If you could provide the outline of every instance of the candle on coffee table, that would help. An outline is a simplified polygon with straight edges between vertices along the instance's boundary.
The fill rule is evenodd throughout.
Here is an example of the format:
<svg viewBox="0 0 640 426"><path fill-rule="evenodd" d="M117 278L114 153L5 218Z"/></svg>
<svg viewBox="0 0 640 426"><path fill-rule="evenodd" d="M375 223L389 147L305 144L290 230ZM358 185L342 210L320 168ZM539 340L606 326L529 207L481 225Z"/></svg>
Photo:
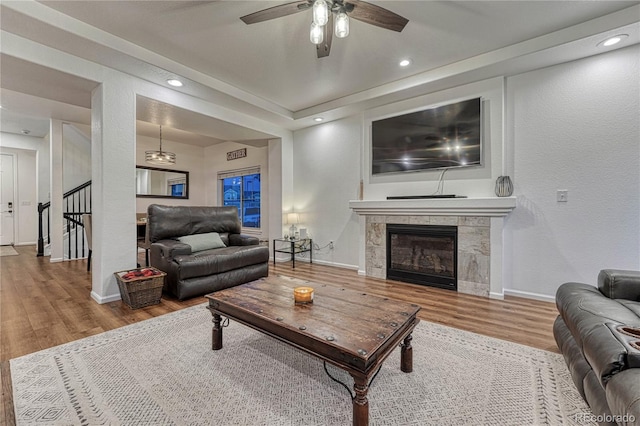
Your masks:
<svg viewBox="0 0 640 426"><path fill-rule="evenodd" d="M308 303L313 303L313 295L314 289L311 287L295 287L294 290L294 297L295 303L299 303L303 304Z"/></svg>

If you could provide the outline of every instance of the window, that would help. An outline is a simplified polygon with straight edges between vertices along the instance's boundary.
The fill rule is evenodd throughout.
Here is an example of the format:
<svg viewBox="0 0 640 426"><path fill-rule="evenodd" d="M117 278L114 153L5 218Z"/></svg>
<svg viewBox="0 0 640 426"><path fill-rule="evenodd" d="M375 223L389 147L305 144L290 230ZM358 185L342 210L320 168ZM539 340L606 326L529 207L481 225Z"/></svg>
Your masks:
<svg viewBox="0 0 640 426"><path fill-rule="evenodd" d="M179 197L184 196L184 194L185 184L181 183L182 184L176 184L170 185L171 189L171 196L174 197Z"/></svg>
<svg viewBox="0 0 640 426"><path fill-rule="evenodd" d="M249 228L261 228L261 210L260 206L261 194L260 173L259 169L254 168L249 170L221 173L217 176L221 183L222 193L222 204L225 206L234 206L238 209L238 213L241 221L242 227Z"/></svg>
<svg viewBox="0 0 640 426"><path fill-rule="evenodd" d="M167 192L173 197L184 197L186 188L186 179L182 178L175 179L168 179L167 183L169 191Z"/></svg>

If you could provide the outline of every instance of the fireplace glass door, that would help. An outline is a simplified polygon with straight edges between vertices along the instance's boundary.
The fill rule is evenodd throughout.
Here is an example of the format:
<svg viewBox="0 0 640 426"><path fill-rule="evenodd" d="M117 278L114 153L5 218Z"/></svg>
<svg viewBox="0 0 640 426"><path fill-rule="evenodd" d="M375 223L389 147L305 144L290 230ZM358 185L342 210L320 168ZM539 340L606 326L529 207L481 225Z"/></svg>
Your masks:
<svg viewBox="0 0 640 426"><path fill-rule="evenodd" d="M457 226L408 225L390 224L387 227L387 278L424 285L457 290Z"/></svg>

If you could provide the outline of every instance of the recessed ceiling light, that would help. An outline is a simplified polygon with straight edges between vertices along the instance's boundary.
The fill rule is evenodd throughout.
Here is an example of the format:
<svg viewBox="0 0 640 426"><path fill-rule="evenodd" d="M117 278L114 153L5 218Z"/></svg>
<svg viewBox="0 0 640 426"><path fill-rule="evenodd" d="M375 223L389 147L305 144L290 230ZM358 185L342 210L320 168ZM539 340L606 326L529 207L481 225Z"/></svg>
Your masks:
<svg viewBox="0 0 640 426"><path fill-rule="evenodd" d="M319 122L323 121L323 118L322 117L316 117L313 119L315 122Z"/></svg>
<svg viewBox="0 0 640 426"><path fill-rule="evenodd" d="M399 62L399 66L404 67L406 67L410 65L411 64L411 60L409 59L404 59Z"/></svg>
<svg viewBox="0 0 640 426"><path fill-rule="evenodd" d="M608 38L600 43L599 42L597 46L609 47L614 45L617 44L629 36L626 34L620 34Z"/></svg>
<svg viewBox="0 0 640 426"><path fill-rule="evenodd" d="M182 87L183 85L183 84L180 80L174 79L168 79L167 82L170 85L176 87Z"/></svg>

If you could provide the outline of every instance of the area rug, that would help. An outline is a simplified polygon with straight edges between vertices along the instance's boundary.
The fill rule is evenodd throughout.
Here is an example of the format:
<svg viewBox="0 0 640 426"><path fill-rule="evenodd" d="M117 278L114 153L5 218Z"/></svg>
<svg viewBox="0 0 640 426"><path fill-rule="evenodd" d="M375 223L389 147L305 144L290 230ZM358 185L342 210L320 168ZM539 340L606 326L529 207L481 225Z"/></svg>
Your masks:
<svg viewBox="0 0 640 426"><path fill-rule="evenodd" d="M0 246L0 257L5 256L10 256L19 255L19 253L11 246Z"/></svg>
<svg viewBox="0 0 640 426"><path fill-rule="evenodd" d="M329 379L318 359L233 321L224 330L224 349L211 351L211 315L203 304L18 358L10 360L16 418L19 425L43 424L86 425L110 424L197 425L349 425L352 421L352 405L347 389ZM588 425L589 410L575 389L561 355L422 321L413 333L413 374L400 372L400 349L396 350L386 361L369 389L370 425ZM349 375L329 365L330 372L351 387L353 382Z"/></svg>

